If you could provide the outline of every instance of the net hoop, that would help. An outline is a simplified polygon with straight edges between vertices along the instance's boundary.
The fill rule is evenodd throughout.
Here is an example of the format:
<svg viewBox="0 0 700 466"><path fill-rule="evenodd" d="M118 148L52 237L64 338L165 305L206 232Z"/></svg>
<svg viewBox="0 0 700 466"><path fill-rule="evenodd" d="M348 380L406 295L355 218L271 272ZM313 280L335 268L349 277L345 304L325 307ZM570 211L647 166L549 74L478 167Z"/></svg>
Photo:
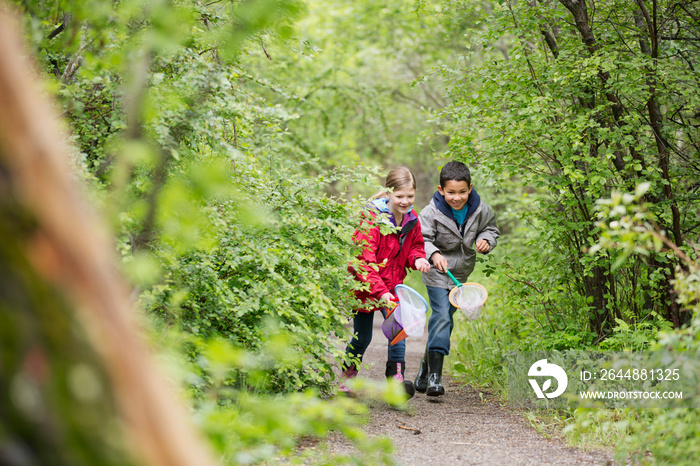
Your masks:
<svg viewBox="0 0 700 466"><path fill-rule="evenodd" d="M400 284L395 287L395 293L399 300L399 306L396 318L399 323L404 329L408 336L422 336L426 320L425 315L429 308L427 303L423 297L415 290L407 285Z"/></svg>
<svg viewBox="0 0 700 466"><path fill-rule="evenodd" d="M382 329L385 336L390 340L390 344L393 345L410 336L419 337L423 335L426 321L426 313L428 309L428 305L424 298L415 290L408 286L400 284L395 287L395 293L399 300L399 304L387 313Z"/></svg>
<svg viewBox="0 0 700 466"><path fill-rule="evenodd" d="M472 282L466 282L460 287L456 287L451 290L449 294L449 302L455 307L460 309L467 319L475 320L479 315L488 297L488 292L484 286L478 283ZM459 301L458 303L457 295L463 291L465 287L478 287L483 297L481 302L468 308L461 307Z"/></svg>

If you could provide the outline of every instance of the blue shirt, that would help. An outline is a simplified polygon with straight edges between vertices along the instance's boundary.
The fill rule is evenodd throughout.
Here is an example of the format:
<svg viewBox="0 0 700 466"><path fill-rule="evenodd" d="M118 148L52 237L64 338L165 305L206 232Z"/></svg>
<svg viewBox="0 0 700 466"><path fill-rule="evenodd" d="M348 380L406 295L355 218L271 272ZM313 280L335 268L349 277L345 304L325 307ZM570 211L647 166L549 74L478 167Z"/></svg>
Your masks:
<svg viewBox="0 0 700 466"><path fill-rule="evenodd" d="M464 222L466 218L468 211L469 206L465 205L462 209L458 210L453 209L455 208L450 207L451 210L455 219L458 223L461 226Z"/></svg>

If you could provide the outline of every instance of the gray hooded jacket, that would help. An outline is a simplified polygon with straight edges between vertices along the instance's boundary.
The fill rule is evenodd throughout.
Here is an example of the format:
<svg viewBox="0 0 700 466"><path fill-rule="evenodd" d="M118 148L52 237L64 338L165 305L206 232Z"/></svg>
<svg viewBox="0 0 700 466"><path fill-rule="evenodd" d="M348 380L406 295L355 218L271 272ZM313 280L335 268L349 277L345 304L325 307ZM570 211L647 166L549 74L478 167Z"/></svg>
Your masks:
<svg viewBox="0 0 700 466"><path fill-rule="evenodd" d="M473 244L482 239L486 240L491 248L489 252L495 248L500 233L496 225L494 214L488 205L480 201L479 196L473 188L468 200L468 211L466 219L462 225L458 225L448 204L440 193L436 192L429 204L420 212L419 216L425 247L426 257L430 259L434 253L439 252L444 256L448 263L448 268L459 282L466 282L474 269L476 261L476 250ZM427 286L451 289L455 287L451 279L445 274L433 267L429 272L422 274L422 281Z"/></svg>

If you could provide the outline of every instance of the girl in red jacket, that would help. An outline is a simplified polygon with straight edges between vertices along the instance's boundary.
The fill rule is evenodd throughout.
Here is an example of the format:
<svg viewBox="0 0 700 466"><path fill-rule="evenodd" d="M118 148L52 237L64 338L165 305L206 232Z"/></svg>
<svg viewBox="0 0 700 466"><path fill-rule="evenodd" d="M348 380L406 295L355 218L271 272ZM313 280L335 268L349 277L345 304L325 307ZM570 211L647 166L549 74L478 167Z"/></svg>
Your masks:
<svg viewBox="0 0 700 466"><path fill-rule="evenodd" d="M363 302L372 301L376 303L376 307L369 309L360 309L355 311L353 321L355 335L346 349L346 353L349 357L361 360L372 339L374 312L378 310L386 317L386 307L393 305L395 286L402 283L409 267L424 272L429 271L430 266L425 257L424 243L418 218L413 208L416 186L415 177L407 167L399 167L390 171L385 182L385 188L374 199L370 205L369 212L363 221L368 224L369 229L356 230L354 236L356 243L363 245L363 250L359 257L363 264L360 270L350 269L355 278L370 285L368 290L356 292L356 297ZM405 358L405 340L388 346L388 360L386 366L386 377L393 377L400 382L404 382ZM353 364L344 366L342 377L345 380L357 376L357 367ZM389 225L393 231L385 235L380 232L380 222ZM348 392L347 386L342 382L339 389L344 392ZM412 387L406 387L407 392L412 395Z"/></svg>

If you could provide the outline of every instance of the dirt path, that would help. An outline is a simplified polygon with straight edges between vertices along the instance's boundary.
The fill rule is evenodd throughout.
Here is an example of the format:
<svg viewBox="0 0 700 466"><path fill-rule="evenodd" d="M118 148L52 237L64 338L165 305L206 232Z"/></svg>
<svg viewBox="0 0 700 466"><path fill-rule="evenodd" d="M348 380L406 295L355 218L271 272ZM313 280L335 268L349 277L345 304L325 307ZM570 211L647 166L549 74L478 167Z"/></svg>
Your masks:
<svg viewBox="0 0 700 466"><path fill-rule="evenodd" d="M583 465L613 464L611 453L600 451L581 451L567 446L560 440L548 439L538 433L519 415L507 412L496 402L482 399L477 391L469 387L461 387L445 375L442 380L447 392L438 402L419 393L409 401L405 410L396 410L383 403L371 403L371 421L364 429L371 436L387 436L392 440L396 449L394 457L397 463L407 465ZM387 341L381 331L381 318L376 317L373 341L363 359L368 368L360 370L360 376L382 381L384 377ZM423 338L408 338L407 343L407 378L414 379L426 343L427 330ZM353 448L348 441L339 436L332 436L328 443L329 450L335 453L350 454Z"/></svg>

